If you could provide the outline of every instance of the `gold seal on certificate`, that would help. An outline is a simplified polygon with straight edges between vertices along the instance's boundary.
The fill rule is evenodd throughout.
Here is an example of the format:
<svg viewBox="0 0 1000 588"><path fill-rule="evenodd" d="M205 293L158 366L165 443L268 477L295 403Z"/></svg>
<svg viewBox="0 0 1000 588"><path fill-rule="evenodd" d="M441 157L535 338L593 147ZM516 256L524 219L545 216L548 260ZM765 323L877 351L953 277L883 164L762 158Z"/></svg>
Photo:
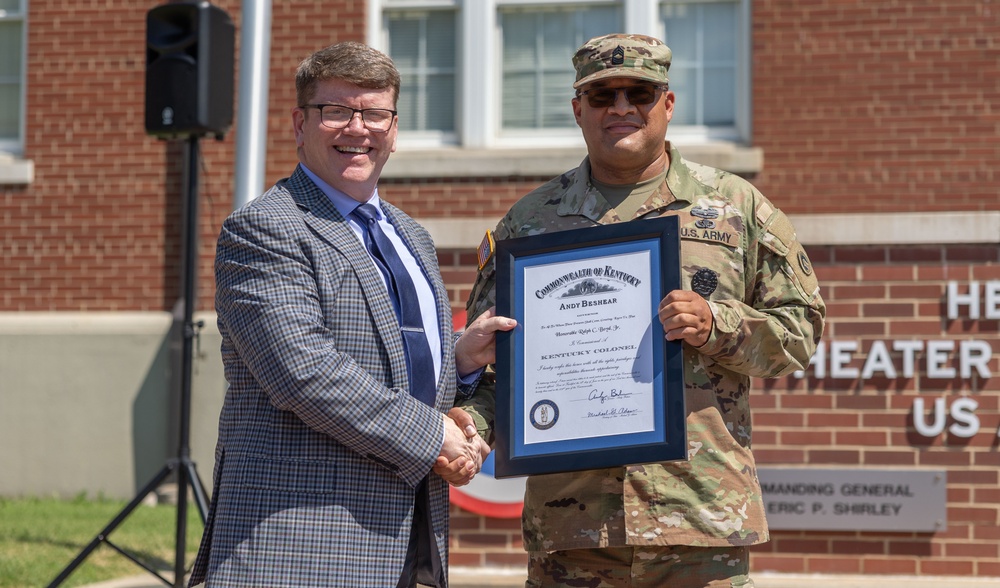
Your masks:
<svg viewBox="0 0 1000 588"><path fill-rule="evenodd" d="M684 401L680 343L666 341L657 316L658 303L667 292L679 287L679 240L677 217L666 217L635 223L624 223L497 242L497 313L518 319L517 329L497 336L497 477L501 477L681 459L686 458Z"/></svg>

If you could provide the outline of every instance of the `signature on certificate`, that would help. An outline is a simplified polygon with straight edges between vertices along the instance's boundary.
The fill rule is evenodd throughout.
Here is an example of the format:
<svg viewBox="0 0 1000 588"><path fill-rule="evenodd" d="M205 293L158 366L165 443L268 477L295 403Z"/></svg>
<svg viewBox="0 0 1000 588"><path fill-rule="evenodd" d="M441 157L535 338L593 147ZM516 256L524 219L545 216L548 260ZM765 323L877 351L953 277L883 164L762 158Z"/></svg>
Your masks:
<svg viewBox="0 0 1000 588"><path fill-rule="evenodd" d="M619 407L621 408L612 408L596 412L592 411L587 412L586 418L601 418L606 419L610 418L627 417L638 414L641 410L634 408Z"/></svg>
<svg viewBox="0 0 1000 588"><path fill-rule="evenodd" d="M599 401L602 405L607 401L618 399L619 400L624 400L630 398L632 394L629 392L622 391L617 389L603 390L595 389L589 392L588 400L593 401Z"/></svg>

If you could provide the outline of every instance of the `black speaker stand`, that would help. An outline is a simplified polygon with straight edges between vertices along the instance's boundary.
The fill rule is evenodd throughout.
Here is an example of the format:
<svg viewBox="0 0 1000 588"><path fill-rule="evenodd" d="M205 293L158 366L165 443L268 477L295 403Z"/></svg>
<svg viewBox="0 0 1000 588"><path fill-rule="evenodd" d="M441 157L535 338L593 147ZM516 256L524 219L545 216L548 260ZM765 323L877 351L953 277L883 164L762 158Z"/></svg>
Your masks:
<svg viewBox="0 0 1000 588"><path fill-rule="evenodd" d="M198 177L199 161L198 136L188 137L186 172L187 183L184 204L185 230L183 261L183 336L178 445L176 457L168 460L164 466L135 497L77 556L48 586L52 588L58 586L103 542L162 581L165 585L183 588L185 584L185 574L188 491L190 487L203 524L206 520L208 509L207 493L190 456L189 440L190 436L191 393L194 340L203 323L193 323L193 313L196 303L198 200ZM150 566L110 541L109 536L149 494L158 488L172 473L176 475L177 493L174 581L170 582Z"/></svg>

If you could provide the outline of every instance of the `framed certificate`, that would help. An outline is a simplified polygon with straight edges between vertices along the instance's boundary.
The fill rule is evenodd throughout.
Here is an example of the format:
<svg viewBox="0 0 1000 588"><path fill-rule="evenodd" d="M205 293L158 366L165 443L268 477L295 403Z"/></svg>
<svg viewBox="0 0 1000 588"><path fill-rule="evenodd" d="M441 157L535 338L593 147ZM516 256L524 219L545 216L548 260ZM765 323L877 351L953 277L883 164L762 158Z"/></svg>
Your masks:
<svg viewBox="0 0 1000 588"><path fill-rule="evenodd" d="M659 303L668 292L680 287L679 233L677 216L673 216L497 241L497 314L516 318L519 326L510 332L497 332L496 474L498 478L687 459L686 424L681 343L667 341L657 314Z"/></svg>

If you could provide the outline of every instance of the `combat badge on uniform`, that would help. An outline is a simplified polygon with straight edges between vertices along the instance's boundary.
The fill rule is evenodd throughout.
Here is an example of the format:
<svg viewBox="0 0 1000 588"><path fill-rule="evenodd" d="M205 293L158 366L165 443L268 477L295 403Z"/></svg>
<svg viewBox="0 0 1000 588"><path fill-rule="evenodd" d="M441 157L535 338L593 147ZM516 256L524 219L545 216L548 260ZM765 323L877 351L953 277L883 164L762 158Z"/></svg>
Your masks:
<svg viewBox="0 0 1000 588"><path fill-rule="evenodd" d="M691 280L692 290L704 298L708 298L716 289L718 285L718 274L713 270L706 268L700 268L694 275Z"/></svg>
<svg viewBox="0 0 1000 588"><path fill-rule="evenodd" d="M487 230L485 235L481 243L478 248L478 269L481 271L485 266L494 253L495 247L493 236L491 231Z"/></svg>

